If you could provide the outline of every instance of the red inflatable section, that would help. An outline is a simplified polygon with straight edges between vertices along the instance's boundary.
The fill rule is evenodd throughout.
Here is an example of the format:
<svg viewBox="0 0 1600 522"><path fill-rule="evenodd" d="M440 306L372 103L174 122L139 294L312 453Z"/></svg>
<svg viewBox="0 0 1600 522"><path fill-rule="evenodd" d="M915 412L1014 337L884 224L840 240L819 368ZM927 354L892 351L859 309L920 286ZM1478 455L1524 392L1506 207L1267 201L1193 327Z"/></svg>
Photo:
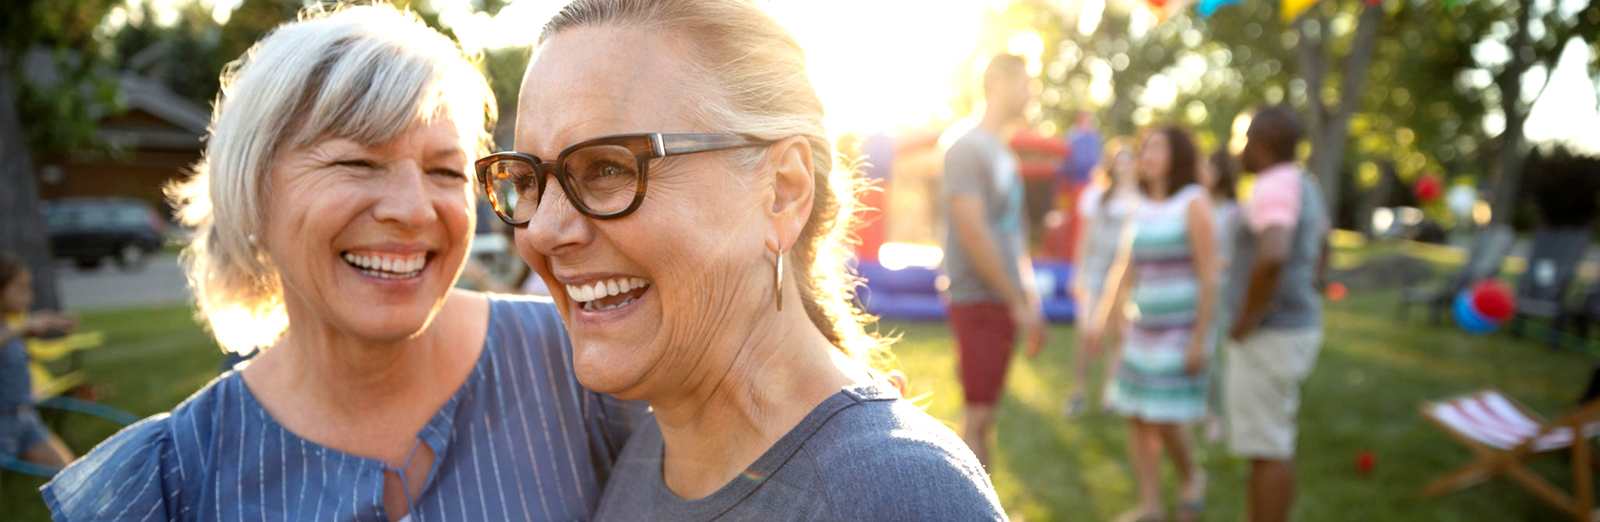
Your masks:
<svg viewBox="0 0 1600 522"><path fill-rule="evenodd" d="M1065 142L1058 137L1049 137L1040 135L1029 130L1017 131L1010 141L1010 146L1017 154L1020 160L1019 169L1024 178L1032 180L1049 179L1056 175L1069 152Z"/></svg>

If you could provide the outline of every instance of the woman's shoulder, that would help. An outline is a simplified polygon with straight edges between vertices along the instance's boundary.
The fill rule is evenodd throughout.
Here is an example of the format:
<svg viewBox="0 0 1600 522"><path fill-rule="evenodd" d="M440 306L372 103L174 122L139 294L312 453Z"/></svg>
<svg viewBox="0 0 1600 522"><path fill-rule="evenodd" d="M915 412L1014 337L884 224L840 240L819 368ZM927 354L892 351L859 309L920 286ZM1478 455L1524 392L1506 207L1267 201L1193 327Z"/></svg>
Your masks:
<svg viewBox="0 0 1600 522"><path fill-rule="evenodd" d="M864 519L905 520L1004 520L1004 515L987 474L967 446L946 426L883 385L867 385L845 390L858 404L838 412L802 449L812 460L827 487L832 506L853 514L873 513Z"/></svg>
<svg viewBox="0 0 1600 522"><path fill-rule="evenodd" d="M60 472L41 488L41 493L55 520L140 520L155 511L162 511L158 519L166 519L167 491L178 484L162 478L171 467L167 462L173 451L172 444L170 414L160 414L130 425Z"/></svg>
<svg viewBox="0 0 1600 522"><path fill-rule="evenodd" d="M157 519L170 519L166 508L179 506L171 504L188 479L197 478L201 470L210 468L200 459L209 454L202 446L214 441L215 418L229 401L225 400L229 388L238 384L238 373L229 372L217 378L174 408L172 412L154 415L122 429L60 472L41 488L41 493L55 520L140 520L161 511Z"/></svg>
<svg viewBox="0 0 1600 522"><path fill-rule="evenodd" d="M560 346L568 343L564 326L558 311L551 298L542 296L530 296L499 294L486 294L489 300L490 316L488 340L504 345L525 347L535 344L543 344L549 346Z"/></svg>
<svg viewBox="0 0 1600 522"><path fill-rule="evenodd" d="M1178 190L1170 199L1174 204L1181 204L1185 206L1195 201L1200 200L1210 201L1208 197L1209 193L1207 189L1198 183L1190 183Z"/></svg>
<svg viewBox="0 0 1600 522"><path fill-rule="evenodd" d="M170 492L183 488L186 480L199 478L200 471L211 468L203 460L216 440L217 417L229 406L242 407L243 403L232 399L242 385L236 372L228 372L208 383L168 413L154 415L122 429L56 475L41 491L56 520L121 520L124 515L139 519L167 505Z"/></svg>

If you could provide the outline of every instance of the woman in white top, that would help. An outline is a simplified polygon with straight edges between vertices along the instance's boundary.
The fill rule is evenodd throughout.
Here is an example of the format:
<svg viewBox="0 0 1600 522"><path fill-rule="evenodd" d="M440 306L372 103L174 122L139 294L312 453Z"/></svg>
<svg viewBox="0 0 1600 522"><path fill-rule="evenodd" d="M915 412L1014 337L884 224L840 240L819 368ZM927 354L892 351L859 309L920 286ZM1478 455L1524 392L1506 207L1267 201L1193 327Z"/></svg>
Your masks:
<svg viewBox="0 0 1600 522"><path fill-rule="evenodd" d="M1237 178L1237 168L1233 158L1225 148L1220 148L1202 162L1198 171L1200 184L1205 187L1210 194L1213 206L1213 223L1217 241L1218 267L1218 288L1229 288L1227 278L1234 250L1234 243L1241 216L1236 194ZM1208 413L1203 423L1206 439L1213 442L1220 441L1223 434L1221 418L1222 410L1220 373L1222 366L1219 359L1226 356L1224 350L1218 350L1218 362L1210 365L1210 384L1208 388ZM1223 326L1231 324L1227 306L1218 306L1216 316L1219 334L1224 331ZM1219 297L1225 302L1227 298L1219 293Z"/></svg>
<svg viewBox="0 0 1600 522"><path fill-rule="evenodd" d="M1134 149L1124 140L1114 138L1108 142L1103 156L1104 161L1097 169L1093 180L1080 194L1076 209L1083 224L1078 239L1078 269L1074 275L1073 290L1078 305L1075 320L1078 327L1080 349L1077 353L1075 364L1076 378L1067 406L1067 416L1074 417L1081 415L1086 404L1085 391L1092 359L1100 357L1100 346L1086 343L1082 335L1095 308L1107 274L1113 262L1127 218L1142 199L1137 186Z"/></svg>

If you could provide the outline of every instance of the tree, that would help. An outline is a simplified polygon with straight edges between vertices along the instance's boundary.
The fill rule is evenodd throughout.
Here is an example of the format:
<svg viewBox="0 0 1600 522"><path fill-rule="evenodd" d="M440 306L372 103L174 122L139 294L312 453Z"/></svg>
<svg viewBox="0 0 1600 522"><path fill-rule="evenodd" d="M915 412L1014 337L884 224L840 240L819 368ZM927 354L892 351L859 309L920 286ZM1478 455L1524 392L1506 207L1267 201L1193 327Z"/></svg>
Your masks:
<svg viewBox="0 0 1600 522"><path fill-rule="evenodd" d="M1515 20L1511 35L1506 43L1509 58L1493 80L1499 92L1499 108L1504 118L1505 126L1499 138L1497 165L1499 170L1492 203L1492 221L1497 224L1509 223L1515 214L1526 153L1525 123L1532 104L1539 99L1548 87L1553 75L1549 74L1567 47L1579 37L1591 38L1600 31L1600 4L1592 0L1573 17L1562 16L1552 9L1541 17L1535 17L1533 0L1516 0L1510 3L1515 9ZM1546 74L1543 85L1531 99L1524 98L1523 80L1532 66L1542 67ZM1536 30L1543 38L1535 39Z"/></svg>
<svg viewBox="0 0 1600 522"><path fill-rule="evenodd" d="M1377 27L1384 12L1380 3L1364 4L1355 31L1342 53L1346 56L1337 89L1331 92L1324 85L1328 81L1330 41L1335 37L1329 27L1329 12L1339 6L1330 0L1302 14L1296 24L1300 76L1305 84L1307 121L1307 136L1312 146L1308 169L1320 177L1330 218L1338 222L1343 159L1349 138L1350 119L1362 106L1363 83L1375 52ZM1337 100L1326 100L1328 94L1336 94Z"/></svg>
<svg viewBox="0 0 1600 522"><path fill-rule="evenodd" d="M42 214L34 168L34 152L92 146L95 115L112 104L110 85L113 79L94 54L78 51L95 48L93 34L114 0L16 0L6 3L0 21L0 224L0 250L16 253L26 261L34 275L35 306L42 309L59 307L59 298L48 241L48 230ZM44 88L33 83L26 72L30 58L43 55L53 60L58 77L55 85Z"/></svg>

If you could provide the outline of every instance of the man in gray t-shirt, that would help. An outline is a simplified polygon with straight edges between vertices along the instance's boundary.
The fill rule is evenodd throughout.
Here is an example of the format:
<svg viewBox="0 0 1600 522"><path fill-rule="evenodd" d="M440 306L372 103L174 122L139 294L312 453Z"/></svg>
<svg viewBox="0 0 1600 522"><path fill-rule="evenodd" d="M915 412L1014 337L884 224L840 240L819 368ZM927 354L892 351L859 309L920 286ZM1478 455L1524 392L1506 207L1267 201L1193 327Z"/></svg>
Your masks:
<svg viewBox="0 0 1600 522"><path fill-rule="evenodd" d="M993 430L995 409L1013 345L1019 336L1028 343L1028 354L1035 355L1044 342L1045 325L1026 249L1027 234L1023 217L1023 184L1015 156L1001 136L1022 117L1033 96L1024 58L1001 54L992 59L984 74L985 110L977 126L953 141L944 157L943 200L948 211L942 272L947 282L948 316L956 341L960 376L964 390L966 424L961 436L984 465L988 464L987 436Z"/></svg>

